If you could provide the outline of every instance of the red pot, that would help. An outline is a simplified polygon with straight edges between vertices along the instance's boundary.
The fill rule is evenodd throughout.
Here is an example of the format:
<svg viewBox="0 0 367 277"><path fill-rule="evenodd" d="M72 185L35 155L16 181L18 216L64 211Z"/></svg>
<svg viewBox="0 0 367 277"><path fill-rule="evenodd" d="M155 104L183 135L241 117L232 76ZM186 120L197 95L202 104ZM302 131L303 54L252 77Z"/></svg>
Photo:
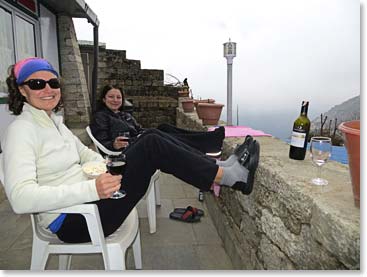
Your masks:
<svg viewBox="0 0 367 277"><path fill-rule="evenodd" d="M194 101L191 99L187 99L189 100L184 100L180 103L182 103L182 107L185 113L193 112L194 110Z"/></svg>
<svg viewBox="0 0 367 277"><path fill-rule="evenodd" d="M204 125L217 125L221 114L222 109L224 105L223 104L213 103L198 103L197 107L197 111L199 118L203 120L202 121Z"/></svg>
<svg viewBox="0 0 367 277"><path fill-rule="evenodd" d="M343 133L345 145L347 149L348 155L349 164L349 168L353 189L355 204L358 208L360 205L360 120L356 120L354 121L344 122L339 125L338 129Z"/></svg>

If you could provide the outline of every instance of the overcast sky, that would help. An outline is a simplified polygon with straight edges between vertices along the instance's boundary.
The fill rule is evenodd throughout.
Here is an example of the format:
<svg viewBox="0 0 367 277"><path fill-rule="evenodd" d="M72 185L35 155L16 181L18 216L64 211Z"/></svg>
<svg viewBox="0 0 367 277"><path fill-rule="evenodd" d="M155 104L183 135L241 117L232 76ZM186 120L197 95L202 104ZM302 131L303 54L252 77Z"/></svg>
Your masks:
<svg viewBox="0 0 367 277"><path fill-rule="evenodd" d="M141 60L142 68L153 69L160 69L183 80L186 76L195 97L212 98L226 105L226 78L227 67L223 52L223 44L230 38L237 43L237 55L233 64L233 97L234 107L239 104L240 110L254 113L283 112L292 110L299 114L301 100L310 100L310 115L316 115L360 93L360 2L355 0L189 0L182 1L151 0L85 0L97 15L100 21L99 36L100 42L105 42L108 49L122 49L127 51L127 58ZM77 19L75 23L78 39L90 41L93 37L92 26L82 19Z"/></svg>

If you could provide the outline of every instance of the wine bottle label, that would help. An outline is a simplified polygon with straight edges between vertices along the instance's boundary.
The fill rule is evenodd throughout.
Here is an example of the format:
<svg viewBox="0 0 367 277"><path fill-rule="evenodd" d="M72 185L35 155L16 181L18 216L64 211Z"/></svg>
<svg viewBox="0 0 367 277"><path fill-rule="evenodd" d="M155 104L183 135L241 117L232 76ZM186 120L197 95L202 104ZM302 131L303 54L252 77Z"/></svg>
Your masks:
<svg viewBox="0 0 367 277"><path fill-rule="evenodd" d="M307 134L305 133L294 131L293 130L291 138L291 142L290 144L295 147L303 148L305 143L306 137Z"/></svg>

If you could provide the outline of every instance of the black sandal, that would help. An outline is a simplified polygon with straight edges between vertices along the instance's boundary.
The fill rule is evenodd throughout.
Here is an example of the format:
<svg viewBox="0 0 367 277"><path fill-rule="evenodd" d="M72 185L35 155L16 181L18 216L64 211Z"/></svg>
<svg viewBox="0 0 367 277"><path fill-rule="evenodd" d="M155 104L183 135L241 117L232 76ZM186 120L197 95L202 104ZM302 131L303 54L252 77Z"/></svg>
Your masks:
<svg viewBox="0 0 367 277"><path fill-rule="evenodd" d="M169 214L170 219L172 219L176 220L190 223L199 222L200 220L200 216L199 216L192 211L191 210L187 210L183 213L179 213L175 212L174 211Z"/></svg>
<svg viewBox="0 0 367 277"><path fill-rule="evenodd" d="M196 215L200 216L200 217L204 215L204 211L201 209L195 207L189 206L185 207L187 208L175 208L174 211L175 213L179 213L184 214L187 210L191 211Z"/></svg>

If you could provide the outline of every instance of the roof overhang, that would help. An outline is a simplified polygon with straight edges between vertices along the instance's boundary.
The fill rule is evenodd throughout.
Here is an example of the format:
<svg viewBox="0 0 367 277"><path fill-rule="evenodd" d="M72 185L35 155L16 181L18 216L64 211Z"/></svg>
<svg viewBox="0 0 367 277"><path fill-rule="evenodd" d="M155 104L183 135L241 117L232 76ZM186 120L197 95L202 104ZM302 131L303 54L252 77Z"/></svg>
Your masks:
<svg viewBox="0 0 367 277"><path fill-rule="evenodd" d="M93 11L84 0L47 0L47 6L51 7L56 13L61 14L66 14L70 16L70 17L79 18L86 18L89 22L95 26L99 26L99 21L96 14Z"/></svg>

